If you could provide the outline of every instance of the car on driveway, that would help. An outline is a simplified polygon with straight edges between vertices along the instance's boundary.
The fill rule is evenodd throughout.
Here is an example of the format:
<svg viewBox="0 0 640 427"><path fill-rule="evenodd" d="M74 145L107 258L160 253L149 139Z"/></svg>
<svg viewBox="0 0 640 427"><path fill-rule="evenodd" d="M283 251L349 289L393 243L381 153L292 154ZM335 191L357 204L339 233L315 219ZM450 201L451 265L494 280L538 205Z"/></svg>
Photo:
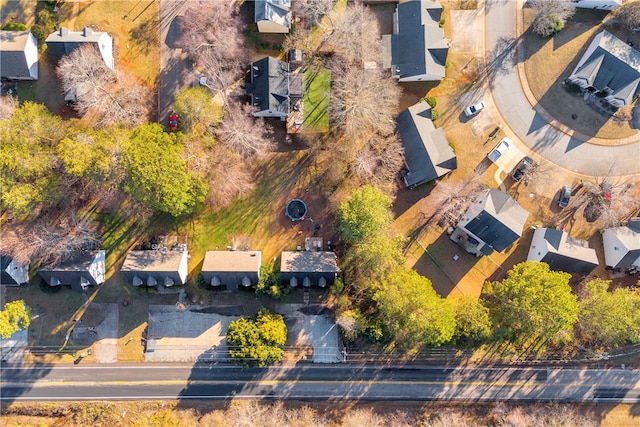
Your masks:
<svg viewBox="0 0 640 427"><path fill-rule="evenodd" d="M172 132L177 130L178 126L178 120L179 118L177 114L173 113L169 116L169 131Z"/></svg>
<svg viewBox="0 0 640 427"><path fill-rule="evenodd" d="M491 161L495 163L498 159L503 154L511 147L512 143L511 139L505 136L494 148L491 152L489 152L487 156Z"/></svg>
<svg viewBox="0 0 640 427"><path fill-rule="evenodd" d="M474 115L478 113L483 109L487 106L486 105L484 101L481 101L477 103L466 108L465 108L464 112L465 116L469 117Z"/></svg>
<svg viewBox="0 0 640 427"><path fill-rule="evenodd" d="M533 167L534 162L532 158L528 156L524 156L526 157L522 158L513 170L511 174L512 179L516 182L519 182L525 174L527 170Z"/></svg>
<svg viewBox="0 0 640 427"><path fill-rule="evenodd" d="M570 186L566 185L562 188L562 189L559 196L559 200L558 204L560 208L564 208L567 207L571 196L572 191Z"/></svg>

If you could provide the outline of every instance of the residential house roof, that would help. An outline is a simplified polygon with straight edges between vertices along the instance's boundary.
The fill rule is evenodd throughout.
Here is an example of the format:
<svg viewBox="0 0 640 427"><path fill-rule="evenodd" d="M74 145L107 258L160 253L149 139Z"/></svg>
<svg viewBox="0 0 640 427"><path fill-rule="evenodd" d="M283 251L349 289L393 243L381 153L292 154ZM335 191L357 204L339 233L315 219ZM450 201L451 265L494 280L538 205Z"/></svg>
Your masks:
<svg viewBox="0 0 640 427"><path fill-rule="evenodd" d="M596 35L569 78L574 83L584 88L592 87L599 91L606 91L610 94L603 99L617 107L631 105L635 97L640 94L640 52L605 30Z"/></svg>
<svg viewBox="0 0 640 427"><path fill-rule="evenodd" d="M151 250L141 250L137 251L130 251L127 255L120 271L149 272L169 272L178 271L182 261L188 254L184 251L173 251Z"/></svg>
<svg viewBox="0 0 640 427"><path fill-rule="evenodd" d="M36 80L38 77L38 60L37 41L33 34L28 31L0 31L0 77L5 78L18 79L29 79Z"/></svg>
<svg viewBox="0 0 640 427"><path fill-rule="evenodd" d="M289 30L291 26L291 16L290 12L291 6L291 0L255 0L255 22L258 23L265 20L270 21L280 26Z"/></svg>
<svg viewBox="0 0 640 427"><path fill-rule="evenodd" d="M442 13L442 7L439 2L426 0L411 0L406 2L398 4L396 14L396 28L390 38L391 48L391 60L392 73L401 80L410 78L413 76L428 75L430 80L438 80L445 77L445 66L450 42L444 37L444 31L439 25Z"/></svg>
<svg viewBox="0 0 640 427"><path fill-rule="evenodd" d="M261 262L261 251L207 251L204 260L202 267L202 271L225 272L255 272L259 271Z"/></svg>
<svg viewBox="0 0 640 427"><path fill-rule="evenodd" d="M281 272L300 273L335 273L338 271L336 254L334 252L322 251L283 251L281 257Z"/></svg>
<svg viewBox="0 0 640 427"><path fill-rule="evenodd" d="M595 249L589 248L588 242L570 237L566 231L559 230L548 228L537 228L534 232L527 260L539 261L547 263L552 270L587 275L598 266L598 261Z"/></svg>
<svg viewBox="0 0 640 427"><path fill-rule="evenodd" d="M249 92L251 93L252 103L258 110L258 112L265 112L269 114L285 116L289 114L289 67L287 63L269 56L253 63L251 67L251 81Z"/></svg>
<svg viewBox="0 0 640 427"><path fill-rule="evenodd" d="M407 187L412 187L437 178L457 168L457 159L442 129L436 129L432 121L431 108L424 100L399 113L396 122L396 128L405 151L404 156L408 171L404 176Z"/></svg>
<svg viewBox="0 0 640 427"><path fill-rule="evenodd" d="M83 288L89 285L98 285L104 283L105 279L105 250L98 251L87 251L83 252L73 259L59 264L42 266L38 269L38 273L50 286L69 285L78 289Z"/></svg>
<svg viewBox="0 0 640 427"><path fill-rule="evenodd" d="M105 32L97 32L86 26L83 30L78 32L70 31L66 28L61 28L47 37L46 42L49 54L56 61L60 60L63 56L68 55L84 43L91 43L97 46L106 65L110 68L114 69L113 46L113 42L111 37Z"/></svg>
<svg viewBox="0 0 640 427"><path fill-rule="evenodd" d="M19 285L28 282L28 264L21 264L17 262L11 257L3 255L0 255L0 285Z"/></svg>
<svg viewBox="0 0 640 427"><path fill-rule="evenodd" d="M602 232L605 255L605 262L607 266L614 268L628 268L634 266L640 269L640 218L632 218L626 226L608 228Z"/></svg>
<svg viewBox="0 0 640 427"><path fill-rule="evenodd" d="M507 194L499 190L489 189L481 198L472 204L465 214L461 222L464 228L480 239L488 246L496 251L501 252L518 239L521 235L529 213Z"/></svg>

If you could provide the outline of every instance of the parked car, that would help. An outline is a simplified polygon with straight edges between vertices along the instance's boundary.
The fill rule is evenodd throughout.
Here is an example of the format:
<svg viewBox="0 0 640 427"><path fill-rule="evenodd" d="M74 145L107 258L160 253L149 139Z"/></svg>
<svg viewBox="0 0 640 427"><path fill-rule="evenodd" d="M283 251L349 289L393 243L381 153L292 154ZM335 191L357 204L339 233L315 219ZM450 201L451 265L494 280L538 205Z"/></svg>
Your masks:
<svg viewBox="0 0 640 427"><path fill-rule="evenodd" d="M564 208L567 207L571 196L572 191L570 186L565 185L562 189L559 196L559 200L558 204L560 208Z"/></svg>
<svg viewBox="0 0 640 427"><path fill-rule="evenodd" d="M511 175L514 181L519 182L522 178L528 169L532 167L534 163L531 157L526 156L521 159L512 172Z"/></svg>
<svg viewBox="0 0 640 427"><path fill-rule="evenodd" d="M477 103L466 108L465 108L464 112L465 116L469 117L472 116L476 114L486 107L485 101L481 101Z"/></svg>
<svg viewBox="0 0 640 427"><path fill-rule="evenodd" d="M172 132L178 129L178 120L179 118L177 114L173 113L169 116L169 131Z"/></svg>
<svg viewBox="0 0 640 427"><path fill-rule="evenodd" d="M495 163L501 155L505 152L511 147L512 143L511 139L505 136L494 148L491 152L489 152L487 156L491 161Z"/></svg>

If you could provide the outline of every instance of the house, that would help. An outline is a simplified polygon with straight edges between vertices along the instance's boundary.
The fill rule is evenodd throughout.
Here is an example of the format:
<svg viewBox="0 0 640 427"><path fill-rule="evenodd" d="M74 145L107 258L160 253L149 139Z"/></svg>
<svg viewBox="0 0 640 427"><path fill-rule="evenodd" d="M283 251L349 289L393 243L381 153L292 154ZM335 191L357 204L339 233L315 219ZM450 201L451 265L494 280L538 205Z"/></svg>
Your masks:
<svg viewBox="0 0 640 427"><path fill-rule="evenodd" d="M614 112L619 108L625 106L630 106L640 93L640 52L605 30L596 35L570 76L568 77L568 81L578 86L585 92L591 95L591 100L596 100Z"/></svg>
<svg viewBox="0 0 640 427"><path fill-rule="evenodd" d="M612 10L621 5L623 0L571 0L576 8L581 8L603 10Z"/></svg>
<svg viewBox="0 0 640 427"><path fill-rule="evenodd" d="M50 57L56 62L60 60L63 56L68 55L83 44L88 43L94 44L98 49L106 65L112 69L114 68L113 47L113 39L105 32L97 32L86 26L82 31L77 32L71 31L66 28L61 28L57 31L49 35L45 41Z"/></svg>
<svg viewBox="0 0 640 427"><path fill-rule="evenodd" d="M72 260L62 263L56 265L42 266L38 269L38 273L43 280L51 286L69 285L73 290L84 291L88 287L102 284L105 280L105 250L97 251L86 251Z"/></svg>
<svg viewBox="0 0 640 427"><path fill-rule="evenodd" d="M0 77L13 80L38 80L38 49L37 40L31 32L27 31L0 31Z"/></svg>
<svg viewBox="0 0 640 427"><path fill-rule="evenodd" d="M187 280L188 266L188 254L186 248L186 244L177 250L167 250L166 247L159 250L135 250L128 253L120 270L125 279L134 286L139 286L143 285L153 287L160 285L166 287L170 287L176 285L180 286L185 284Z"/></svg>
<svg viewBox="0 0 640 427"><path fill-rule="evenodd" d="M628 221L627 226L616 227L605 229L602 234L603 240L606 266L617 271L628 270L640 270L640 218L633 218Z"/></svg>
<svg viewBox="0 0 640 427"><path fill-rule="evenodd" d="M291 0L255 0L255 22L257 25L259 33L289 33L291 26Z"/></svg>
<svg viewBox="0 0 640 427"><path fill-rule="evenodd" d="M283 251L281 257L281 279L283 283L289 284L291 288L301 285L304 287L317 286L321 287L332 286L336 279L338 270L336 254L334 252L322 251Z"/></svg>
<svg viewBox="0 0 640 427"><path fill-rule="evenodd" d="M440 21L442 14L442 6L438 1L420 0L411 0L398 4L393 17L393 35L382 35L383 49L383 64L385 68L390 68L393 77L400 82L423 81L439 81L445 77L445 68L449 47L449 42L444 36L444 32L440 25Z"/></svg>
<svg viewBox="0 0 640 427"><path fill-rule="evenodd" d="M289 74L289 67L288 63L269 56L251 64L250 73L250 81L247 85L247 92L250 93L252 104L257 110L253 115L257 117L276 117L285 121L290 111Z"/></svg>
<svg viewBox="0 0 640 427"><path fill-rule="evenodd" d="M225 288L223 289L237 291L240 286L247 288L257 285L259 279L261 260L261 251L207 251L204 260L202 268L202 275L205 283L217 289Z"/></svg>
<svg viewBox="0 0 640 427"><path fill-rule="evenodd" d="M437 178L457 168L457 160L454 152L447 140L443 129L436 129L432 121L431 108L424 100L419 102L400 113L396 121L396 130L403 146L406 170L403 174L403 178L407 187L411 189L419 185Z"/></svg>
<svg viewBox="0 0 640 427"><path fill-rule="evenodd" d="M478 256L489 255L494 251L502 252L521 236L529 213L507 194L495 189L489 189L468 208L452 233L450 238L468 252Z"/></svg>
<svg viewBox="0 0 640 427"><path fill-rule="evenodd" d="M537 228L534 232L530 248L527 259L529 261L539 261L547 263L551 270L571 273L575 273L585 276L598 266L598 260L595 249L589 248L588 242L570 237L566 231L547 228Z"/></svg>
<svg viewBox="0 0 640 427"><path fill-rule="evenodd" d="M20 263L15 260L11 257L3 255L0 255L0 285L17 286L28 282L29 278L29 265Z"/></svg>

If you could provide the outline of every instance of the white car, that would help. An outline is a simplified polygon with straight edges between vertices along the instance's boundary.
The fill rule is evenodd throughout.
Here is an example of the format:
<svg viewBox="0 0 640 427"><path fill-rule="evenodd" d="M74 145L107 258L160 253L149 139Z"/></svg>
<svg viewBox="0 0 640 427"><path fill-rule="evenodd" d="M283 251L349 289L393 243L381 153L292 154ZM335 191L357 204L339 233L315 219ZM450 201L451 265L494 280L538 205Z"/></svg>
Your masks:
<svg viewBox="0 0 640 427"><path fill-rule="evenodd" d="M491 161L495 163L501 155L505 153L509 149L512 144L511 138L505 137L498 143L495 147L487 156Z"/></svg>
<svg viewBox="0 0 640 427"><path fill-rule="evenodd" d="M480 102L466 108L464 111L465 116L469 117L474 115L476 114L486 107L486 105L484 101L480 101Z"/></svg>

